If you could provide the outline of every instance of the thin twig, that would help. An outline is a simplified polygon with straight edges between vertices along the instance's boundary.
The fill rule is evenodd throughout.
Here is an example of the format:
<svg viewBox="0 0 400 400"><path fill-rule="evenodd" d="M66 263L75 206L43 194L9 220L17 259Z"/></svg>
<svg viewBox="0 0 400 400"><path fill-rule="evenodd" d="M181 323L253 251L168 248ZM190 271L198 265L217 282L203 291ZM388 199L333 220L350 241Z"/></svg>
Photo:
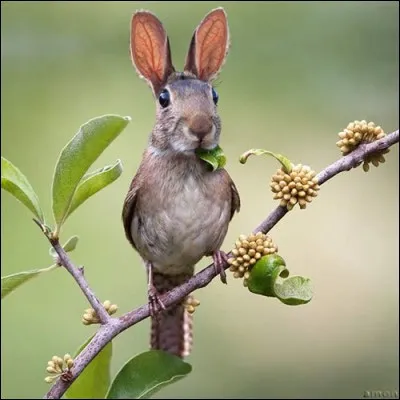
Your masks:
<svg viewBox="0 0 400 400"><path fill-rule="evenodd" d="M68 382L62 381L60 378L43 398L60 398L72 383L99 352L115 337L120 333L125 330L150 316L150 311L147 303L138 308L125 314L119 318L109 318L107 323L101 326L90 342L74 361L74 366L72 372L72 380ZM316 176L320 186L336 175L342 172L347 171L359 165L367 155L387 148L399 142L399 132L398 130L371 144L362 144L358 148L348 155L341 158L324 169ZM215 270L213 263L195 275L187 282L163 295L162 301L167 307L178 302L195 290L207 286L218 274ZM69 260L63 249L59 246L55 248L62 262L70 272L74 271L74 277L89 300L95 298L93 293L88 286L83 276L75 277L76 273L75 268ZM279 206L253 231L258 232L268 233L288 211L285 207ZM225 265L226 270L230 265Z"/></svg>
<svg viewBox="0 0 400 400"><path fill-rule="evenodd" d="M74 265L69 258L67 254L60 244L58 240L52 239L50 236L49 240L52 246L57 253L58 257L58 263L66 268L73 277L79 286L86 297L99 318L101 324L106 324L112 319L105 309L103 305L96 296L88 284L84 276L84 272L83 267L79 268Z"/></svg>

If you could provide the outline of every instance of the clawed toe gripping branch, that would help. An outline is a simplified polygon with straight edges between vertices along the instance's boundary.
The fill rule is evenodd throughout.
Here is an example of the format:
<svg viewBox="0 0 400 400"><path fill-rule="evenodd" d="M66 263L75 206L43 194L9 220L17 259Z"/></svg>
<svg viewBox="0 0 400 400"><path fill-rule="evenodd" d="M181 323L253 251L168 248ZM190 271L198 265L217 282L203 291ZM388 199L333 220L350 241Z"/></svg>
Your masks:
<svg viewBox="0 0 400 400"><path fill-rule="evenodd" d="M87 173L88 169L102 152L129 122L129 118L107 115L90 121L81 127L78 133L62 151L55 172L53 183L53 212L56 224L54 232L46 224L35 193L24 175L8 161L2 158L2 188L8 191L29 208L36 215L34 219L51 244L50 252L54 260L55 264L48 268L26 272L2 278L2 298L26 281L37 274L57 268L64 268L71 274L92 307L84 316L84 324L100 323L98 330L74 359L65 356L63 360L56 356L49 362L48 371L56 375L46 381L56 380L44 398L61 398L74 382L97 355L120 333L150 316L151 312L149 304L145 304L119 317L110 317L118 308L109 302L101 303L89 285L83 272L83 267L78 267L73 264L67 253L75 248L78 237L73 237L62 246L59 241L60 228L70 214L81 204L98 191L118 178L122 171L121 161L91 173ZM272 185L280 184L279 179L282 179L282 190L276 188L275 192L281 203L254 230L254 238L243 237L235 250L226 254L230 262L223 261L219 267L226 271L229 267L239 276L251 281L248 270L264 254L275 253L277 249L265 235L298 203L301 209L312 200L310 187L316 188L341 172L348 171L366 162L378 163L383 161L380 154L399 141L399 130L384 136L380 133L371 143L361 141L354 146L351 134L340 136L344 142L339 143L348 153L314 176L309 169L291 172L291 163L279 156L283 171ZM162 295L162 301L166 308L185 299L188 295L197 289L207 286L220 272L211 264L180 286ZM212 154L203 155L217 169L220 162ZM194 300L185 305L192 313L199 302ZM280 263L281 271L284 271L284 261L278 256L273 260ZM79 152L86 148L85 157L81 157ZM222 150L218 148L218 159L222 158ZM365 132L374 130L372 124ZM92 154L88 155L87 148L92 149ZM354 124L352 129L360 125Z"/></svg>

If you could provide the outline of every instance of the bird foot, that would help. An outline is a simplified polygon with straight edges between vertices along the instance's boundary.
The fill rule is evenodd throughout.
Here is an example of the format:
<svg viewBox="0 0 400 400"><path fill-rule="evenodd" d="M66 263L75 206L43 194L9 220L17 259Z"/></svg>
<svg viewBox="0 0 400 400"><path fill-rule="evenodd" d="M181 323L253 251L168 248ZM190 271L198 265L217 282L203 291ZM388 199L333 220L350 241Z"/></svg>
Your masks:
<svg viewBox="0 0 400 400"><path fill-rule="evenodd" d="M148 299L150 315L151 317L155 317L157 313L161 311L161 310L165 310L166 308L160 297L160 295L157 290L154 284L153 279L153 266L151 262L147 262L146 264L148 276Z"/></svg>
<svg viewBox="0 0 400 400"><path fill-rule="evenodd" d="M149 283L148 288L148 300L149 304L150 314L151 317L155 317L157 313L161 311L166 309L166 307L162 301L159 294L156 289L152 283Z"/></svg>
<svg viewBox="0 0 400 400"><path fill-rule="evenodd" d="M228 258L225 252L219 250L215 252L214 252L212 256L216 273L219 273L220 277L222 283L226 284L227 282L226 273L224 267L227 264Z"/></svg>

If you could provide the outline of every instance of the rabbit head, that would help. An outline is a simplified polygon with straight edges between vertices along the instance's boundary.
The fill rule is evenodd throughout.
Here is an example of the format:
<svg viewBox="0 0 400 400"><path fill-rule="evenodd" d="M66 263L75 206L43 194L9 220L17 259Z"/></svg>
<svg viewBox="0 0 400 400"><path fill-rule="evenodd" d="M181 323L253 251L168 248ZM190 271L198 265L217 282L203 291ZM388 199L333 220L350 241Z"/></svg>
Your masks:
<svg viewBox="0 0 400 400"><path fill-rule="evenodd" d="M138 11L133 16L131 24L131 55L132 61L139 75L144 78L151 87L156 100L156 122L149 142L155 151L163 151L170 150L181 153L191 153L198 148L213 149L218 144L221 128L221 123L217 111L218 94L212 86L212 82L217 76L225 60L229 46L229 32L226 14L222 8L217 8L206 15L195 30L189 47L183 72L176 72L172 62L168 36L160 21L148 11Z"/></svg>

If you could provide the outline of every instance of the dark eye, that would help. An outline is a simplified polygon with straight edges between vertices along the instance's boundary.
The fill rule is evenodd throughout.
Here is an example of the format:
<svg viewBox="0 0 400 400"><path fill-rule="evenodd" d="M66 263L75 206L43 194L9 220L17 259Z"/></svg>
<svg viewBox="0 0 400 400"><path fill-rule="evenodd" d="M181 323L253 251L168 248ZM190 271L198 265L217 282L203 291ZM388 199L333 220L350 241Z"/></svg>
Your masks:
<svg viewBox="0 0 400 400"><path fill-rule="evenodd" d="M166 89L164 89L160 94L159 98L159 102L161 106L161 107L166 108L170 103L170 94L168 90Z"/></svg>
<svg viewBox="0 0 400 400"><path fill-rule="evenodd" d="M219 97L218 94L214 88L212 88L212 94L213 100L215 105L217 105Z"/></svg>

